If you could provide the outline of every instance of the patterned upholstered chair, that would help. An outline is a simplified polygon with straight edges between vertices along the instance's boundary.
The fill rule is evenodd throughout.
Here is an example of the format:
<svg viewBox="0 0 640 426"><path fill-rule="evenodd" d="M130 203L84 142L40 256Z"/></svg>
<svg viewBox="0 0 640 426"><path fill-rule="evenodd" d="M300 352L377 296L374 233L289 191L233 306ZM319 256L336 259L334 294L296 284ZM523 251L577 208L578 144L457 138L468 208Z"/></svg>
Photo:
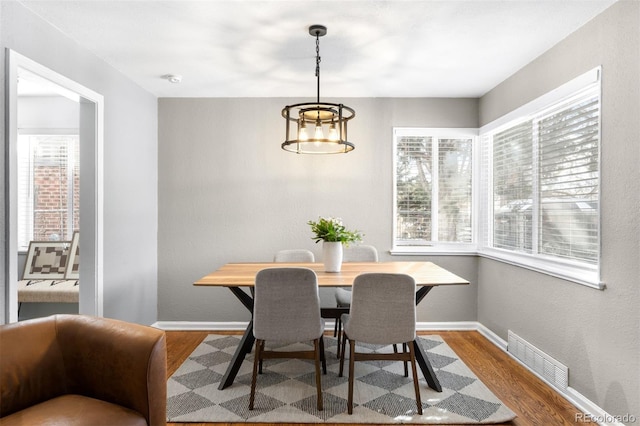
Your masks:
<svg viewBox="0 0 640 426"><path fill-rule="evenodd" d="M350 313L341 315L344 326L344 338L342 344L339 375L342 376L345 356L345 342L349 340L349 374L348 397L348 413L353 414L353 392L355 372L355 361L370 360L396 360L411 363L418 415L422 413L422 409L413 343L416 337L415 281L411 276L403 274L375 273L368 273L357 276L353 285ZM356 343L366 343L378 345L402 344L403 348L402 352L384 353L364 353L356 352Z"/></svg>
<svg viewBox="0 0 640 426"><path fill-rule="evenodd" d="M254 407L255 393L258 371L264 359L277 358L292 358L313 359L315 363L315 371L317 394L317 410L323 410L320 368L321 363L326 374L326 362L324 358L324 344L323 340L324 322L320 315L320 303L316 273L309 268L270 268L259 271L256 276L254 302L253 331L256 341L249 407L251 411ZM265 350L266 341L280 343L313 342L314 350L293 351ZM289 297L282 297L283 293Z"/></svg>

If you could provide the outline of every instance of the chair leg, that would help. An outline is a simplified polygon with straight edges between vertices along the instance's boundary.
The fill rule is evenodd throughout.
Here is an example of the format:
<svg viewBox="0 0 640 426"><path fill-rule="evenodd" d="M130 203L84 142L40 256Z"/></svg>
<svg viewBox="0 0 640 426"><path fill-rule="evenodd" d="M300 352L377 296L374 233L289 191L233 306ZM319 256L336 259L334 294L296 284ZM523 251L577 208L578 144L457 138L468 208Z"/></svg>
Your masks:
<svg viewBox="0 0 640 426"><path fill-rule="evenodd" d="M334 332L334 336L335 338L337 334L337 358L341 358L341 341L343 338L342 326L341 319L339 316L336 320L336 324Z"/></svg>
<svg viewBox="0 0 640 426"><path fill-rule="evenodd" d="M404 364L404 377L408 377L408 363L405 359ZM407 354L407 344L405 343L402 344L403 349L403 353Z"/></svg>
<svg viewBox="0 0 640 426"><path fill-rule="evenodd" d="M414 386L416 397L416 402L417 406L418 414L422 415L423 413L420 392L417 371L415 357L414 347L412 343L407 344L409 348L410 358L412 367ZM406 342L403 346L407 346Z"/></svg>
<svg viewBox="0 0 640 426"><path fill-rule="evenodd" d="M339 377L343 377L344 363L346 342L349 338L345 335L343 335L343 339L341 345L341 349L340 351L341 355L340 360Z"/></svg>
<svg viewBox="0 0 640 426"><path fill-rule="evenodd" d="M260 344L257 340L256 342L256 352L255 356L259 363L258 366L258 374L262 374L262 357L258 357L258 347ZM264 347L263 348L264 350Z"/></svg>
<svg viewBox="0 0 640 426"><path fill-rule="evenodd" d="M324 338L322 334L320 337L320 358L322 365L323 374L326 375L327 373L326 358L325 351Z"/></svg>
<svg viewBox="0 0 640 426"><path fill-rule="evenodd" d="M321 412L323 409L323 401L321 385L320 364L320 360L321 356L320 353L320 349L322 338L321 336L320 339L315 339L314 341L315 373L316 377L317 397L317 409Z"/></svg>
<svg viewBox="0 0 640 426"><path fill-rule="evenodd" d="M355 362L355 341L349 339L350 348L349 369L348 392L348 413L350 416L353 412L353 398L354 380L355 370L354 372ZM344 358L344 351L343 356Z"/></svg>
<svg viewBox="0 0 640 426"><path fill-rule="evenodd" d="M251 385L250 397L249 404L249 410L253 410L254 406L256 384L258 371L258 366L261 365L261 355L262 341L257 338L255 345L255 351L253 369Z"/></svg>

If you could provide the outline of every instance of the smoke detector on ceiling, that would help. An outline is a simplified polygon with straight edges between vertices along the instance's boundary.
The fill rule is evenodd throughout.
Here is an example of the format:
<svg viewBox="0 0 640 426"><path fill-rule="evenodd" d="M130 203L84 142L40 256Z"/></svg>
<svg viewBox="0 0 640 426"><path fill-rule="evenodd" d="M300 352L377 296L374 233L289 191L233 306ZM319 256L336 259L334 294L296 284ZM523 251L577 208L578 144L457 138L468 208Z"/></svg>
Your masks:
<svg viewBox="0 0 640 426"><path fill-rule="evenodd" d="M177 84L182 82L182 76L180 75L171 74L167 74L161 77L167 80L171 83Z"/></svg>

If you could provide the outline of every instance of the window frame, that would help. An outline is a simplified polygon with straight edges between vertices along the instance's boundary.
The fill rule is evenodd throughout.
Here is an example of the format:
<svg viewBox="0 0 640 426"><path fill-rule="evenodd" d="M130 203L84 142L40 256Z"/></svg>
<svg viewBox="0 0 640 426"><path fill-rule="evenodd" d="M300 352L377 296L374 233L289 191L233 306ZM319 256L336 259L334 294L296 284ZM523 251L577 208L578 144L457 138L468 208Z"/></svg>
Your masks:
<svg viewBox="0 0 640 426"><path fill-rule="evenodd" d="M599 206L601 201L602 163L602 104L601 67L597 67L581 75L556 89L492 122L482 127L480 133L482 182L480 190L482 194L481 207L483 214L480 229L478 251L480 256L500 261L598 289L605 289L600 274L602 241L601 228L602 212L600 206L598 210L597 230L598 234L597 240L598 254L595 264L558 257L540 253L535 246L533 254L492 247L494 219L493 210L493 188L492 175L493 171L492 154L492 135L525 121L532 120L542 120L552 112L559 110L577 100L589 96L596 96L599 104L598 137L598 188ZM540 226L537 222L537 216L534 212L533 218L534 222L532 236L537 242L537 234ZM533 159L534 173L538 176L537 158ZM531 205L536 205L539 192L535 187L534 192L535 201Z"/></svg>
<svg viewBox="0 0 640 426"><path fill-rule="evenodd" d="M601 83L602 67L598 66L584 73L556 88L477 129L397 127L393 127L392 154L393 165L392 242L391 255L475 255L513 265L600 290L605 289L605 283L601 281L602 243L602 99L602 87ZM582 96L592 90L598 99L600 117L598 123L598 182L599 204L597 224L598 239L597 243L598 251L597 262L593 264L538 253L530 254L492 247L487 244L493 233L493 203L492 160L490 156L488 135L502 130L511 125L531 119L534 115L541 117L571 101ZM476 139L473 145L472 198L472 232L473 244L439 242L426 246L396 244L397 184L396 177L397 169L396 136L423 136L452 137L465 133L474 135ZM429 131L433 133L414 133ZM398 134L398 131L410 132ZM534 159L535 166L538 160Z"/></svg>
<svg viewBox="0 0 640 426"><path fill-rule="evenodd" d="M478 175L479 169L478 154L479 130L475 128L439 128L417 127L393 127L392 152L393 166L392 175L392 189L393 193L392 212L392 243L391 255L422 255L426 254L437 255L470 255L477 254L477 226ZM406 136L429 137L440 139L472 139L472 146L471 153L472 159L471 188L471 242L432 241L425 244L398 244L397 229L397 138ZM438 181L437 170L432 185L437 191ZM437 214L432 220L437 222ZM437 153L433 153L434 158L437 158ZM437 199L434 204L437 208ZM434 140L434 146L438 144Z"/></svg>
<svg viewBox="0 0 640 426"><path fill-rule="evenodd" d="M79 137L79 129L75 128L65 129L67 128L47 128L45 129L31 128L18 129L18 137L25 136L29 137L34 136L68 136ZM20 241L18 238L17 245L18 253L26 253L29 245L29 240L33 240L34 224L32 219L31 223L26 225L26 230L30 237L25 245L20 246ZM74 218L73 209L73 205L68 202L66 208L67 212L71 214L71 225L68 229L68 235L64 236L63 241L70 241L74 231L73 222ZM68 176L73 168L73 164L79 165L79 156L71 155L72 162L67 164L67 168L66 172ZM32 203L27 202L24 206L28 210L27 213L32 213L24 216L33 218L33 213L34 209ZM32 149L31 147L28 154L29 170L32 170L33 160ZM29 192L33 193L34 183L30 174L28 185L30 188ZM18 217L23 214L19 211L24 207L18 201ZM69 190L69 182L67 185L67 193ZM72 196L68 201L73 202ZM21 168L17 164L18 169Z"/></svg>

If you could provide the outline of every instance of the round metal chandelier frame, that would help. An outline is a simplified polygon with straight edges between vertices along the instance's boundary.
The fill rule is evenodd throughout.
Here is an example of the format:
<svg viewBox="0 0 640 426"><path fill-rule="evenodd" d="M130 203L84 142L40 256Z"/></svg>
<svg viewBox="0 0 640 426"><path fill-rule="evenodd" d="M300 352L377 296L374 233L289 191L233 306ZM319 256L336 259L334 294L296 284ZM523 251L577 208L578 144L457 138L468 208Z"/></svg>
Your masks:
<svg viewBox="0 0 640 426"><path fill-rule="evenodd" d="M284 150L300 154L323 154L346 153L355 149L355 145L348 140L348 129L347 122L355 117L355 110L345 105L336 103L320 102L320 69L319 38L327 33L326 27L319 25L312 25L309 29L309 33L316 38L316 61L317 95L316 102L300 103L286 106L281 112L286 121L286 137L281 146ZM290 134L295 128L295 135Z"/></svg>

